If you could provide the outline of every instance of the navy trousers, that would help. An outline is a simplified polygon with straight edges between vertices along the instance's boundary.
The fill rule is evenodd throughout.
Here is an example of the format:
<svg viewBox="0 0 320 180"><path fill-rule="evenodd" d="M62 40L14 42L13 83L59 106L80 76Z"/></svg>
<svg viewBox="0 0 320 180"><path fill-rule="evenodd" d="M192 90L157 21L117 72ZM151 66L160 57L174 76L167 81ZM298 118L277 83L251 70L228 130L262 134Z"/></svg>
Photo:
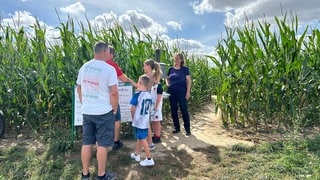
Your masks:
<svg viewBox="0 0 320 180"><path fill-rule="evenodd" d="M180 131L180 126L178 114L178 106L179 106L182 116L186 133L190 133L190 119L188 111L188 106L187 101L185 98L185 92L168 92L170 93L169 100L170 102L171 114L173 121L175 129L175 130Z"/></svg>

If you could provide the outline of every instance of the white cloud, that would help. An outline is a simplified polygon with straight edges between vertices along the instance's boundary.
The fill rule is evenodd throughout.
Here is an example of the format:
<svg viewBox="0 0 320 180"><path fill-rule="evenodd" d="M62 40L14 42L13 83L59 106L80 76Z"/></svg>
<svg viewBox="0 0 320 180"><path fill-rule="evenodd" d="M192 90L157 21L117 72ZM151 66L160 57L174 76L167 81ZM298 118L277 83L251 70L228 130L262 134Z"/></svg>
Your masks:
<svg viewBox="0 0 320 180"><path fill-rule="evenodd" d="M37 19L33 16L32 16L30 12L24 11L17 11L9 18L3 19L2 24L2 26L8 26L12 28L17 31L20 31L21 28L25 29L24 30L25 35L31 38L35 37L34 30L32 27L35 26ZM51 26L46 25L44 22L38 20L39 24L41 27L41 29L45 29L46 31L46 35L45 33L47 43L52 44L56 44L60 42L56 40L60 37L60 33L59 30ZM0 34L2 33L4 32L0 32Z"/></svg>
<svg viewBox="0 0 320 180"><path fill-rule="evenodd" d="M162 34L158 37L165 42L168 42L172 39L166 34Z"/></svg>
<svg viewBox="0 0 320 180"><path fill-rule="evenodd" d="M3 19L2 23L3 25L12 27L19 28L24 26L28 26L27 27L36 23L36 19L32 16L30 12L24 11L16 11L14 14L10 14L11 18Z"/></svg>
<svg viewBox="0 0 320 180"><path fill-rule="evenodd" d="M191 39L172 39L167 33L167 29L163 26L157 22L156 22L150 17L146 15L141 12L134 10L126 11L126 12L127 13L119 15L117 19L120 25L125 29L127 33L131 33L133 23L136 27L136 28L140 30L140 31L149 35L154 39L159 38L165 42L170 46L175 46L182 50L188 50L199 51L205 47L201 42ZM174 22L175 21L170 21L166 24L179 30L183 29L182 28L182 23Z"/></svg>
<svg viewBox="0 0 320 180"><path fill-rule="evenodd" d="M81 2L77 2L75 3L65 7L61 7L60 9L62 12L74 15L78 15L84 12L85 12L85 8L82 4Z"/></svg>
<svg viewBox="0 0 320 180"><path fill-rule="evenodd" d="M257 21L270 23L271 26L276 26L275 17L282 19L286 13L287 17L288 23L291 23L291 19L297 15L300 29L305 29L306 25L310 25L311 28L319 28L319 0L310 0L306 1L296 0L236 0L238 1L230 0L200 0L202 1L192 4L194 13L199 15L209 13L224 13L225 16L224 23L227 27L233 27L242 25L248 22L250 23L252 22L256 23Z"/></svg>
<svg viewBox="0 0 320 180"><path fill-rule="evenodd" d="M160 24L150 17L138 11L132 10L131 11L127 11L123 14L118 15L113 12L105 13L97 16L93 18L90 22L93 27L100 28L107 28L111 27L116 23L124 27L127 33L132 33L132 25L134 24L139 31L143 33L147 34L154 39L159 38L168 44L176 46L182 50L199 51L205 47L201 42L191 39L172 39L168 34L166 27ZM30 26L35 24L37 20L30 12L24 11L17 11L9 18L3 19L2 23L10 26L11 27L24 27L26 32L29 37L34 37L34 29L30 28ZM47 42L51 45L55 44L59 44L60 33L57 28L52 27L47 25L44 22L40 21L39 22L41 26L46 29L46 34ZM182 23L172 21L167 24L173 26L179 29L182 29ZM144 37L140 37L140 40L144 40ZM133 33L134 37L137 34Z"/></svg>
<svg viewBox="0 0 320 180"><path fill-rule="evenodd" d="M318 16L319 18L318 11L318 2L312 0L310 1L306 1L302 3L298 0L284 1L280 1L270 0L264 1L260 0L255 2L239 8L232 12L227 12L226 15L225 24L228 26L232 26L238 23L242 24L246 20L254 21L261 20L265 20L269 22L274 23L274 17L282 18L286 13L289 18L293 16L297 15L300 25L312 23Z"/></svg>
<svg viewBox="0 0 320 180"><path fill-rule="evenodd" d="M172 39L167 33L167 29L163 26L150 17L144 14L140 11L134 10L129 10L124 13L117 16L116 14L112 12L103 14L95 17L90 23L94 25L100 27L112 27L116 23L123 27L126 33L131 36L131 35L136 36L132 27L133 24L141 32L149 35L154 39L159 38L165 42L170 46L175 46L182 50L187 51L187 50L200 52L199 51L205 53L209 51L206 48L201 42L191 39ZM174 27L180 30L182 29L182 23L178 23L173 21L171 21L166 24L172 27ZM140 40L145 40L141 35Z"/></svg>
<svg viewBox="0 0 320 180"><path fill-rule="evenodd" d="M171 27L175 30L182 30L182 23L179 23L174 21L170 21L166 23L168 24L167 25Z"/></svg>
<svg viewBox="0 0 320 180"><path fill-rule="evenodd" d="M167 29L158 23L156 22L150 17L135 10L128 10L130 11L126 11L126 13L119 16L117 20L118 20L119 24L122 28L123 27L126 32L131 33L135 31L133 27L133 25L140 31L144 33L148 34L153 38L159 35L167 32Z"/></svg>
<svg viewBox="0 0 320 180"><path fill-rule="evenodd" d="M204 48L204 46L201 42L190 39L192 40L190 40L182 38L180 39L173 39L169 41L169 45L172 46L179 48L179 49L184 51L189 50L195 50L199 49Z"/></svg>
<svg viewBox="0 0 320 180"><path fill-rule="evenodd" d="M156 23L156 22L152 24L152 26L146 29L141 29L141 31L147 34L151 35L152 38L156 38L154 37L158 36L162 34L166 34L167 33L167 29L163 26L158 23Z"/></svg>
<svg viewBox="0 0 320 180"><path fill-rule="evenodd" d="M256 0L215 0L202 0L202 2L201 3L197 2L192 4L195 14L199 14L215 12L224 12L239 8L256 1Z"/></svg>
<svg viewBox="0 0 320 180"><path fill-rule="evenodd" d="M131 36L138 37L138 36L133 27L133 24L137 30L141 33L142 31L142 33L150 35L150 37L154 39L158 37L169 37L167 36L162 36L167 33L167 29L163 26L156 22L150 17L135 10L130 10L128 11L127 11L123 14L118 15L111 11L110 13L106 13L97 16L92 20L90 22L92 26L99 29L102 28L111 28L116 25L120 25L127 34L129 36ZM140 40L146 40L144 36L139 36Z"/></svg>
<svg viewBox="0 0 320 180"><path fill-rule="evenodd" d="M93 27L98 28L106 28L113 27L114 24L117 20L117 15L112 11L109 13L105 13L97 16L92 20L90 22Z"/></svg>
<svg viewBox="0 0 320 180"><path fill-rule="evenodd" d="M134 25L139 29L145 29L149 28L155 23L152 18L149 17L144 14L137 12L139 11L133 10L129 10L124 14L120 15L119 18L118 18L121 25L121 26L126 28L131 29L132 25Z"/></svg>
<svg viewBox="0 0 320 180"><path fill-rule="evenodd" d="M61 40L60 37L61 37L60 32L58 29L51 26L46 26L46 32L45 36L46 36L47 43L49 46L54 45L61 44Z"/></svg>
<svg viewBox="0 0 320 180"><path fill-rule="evenodd" d="M199 3L194 3L193 6L194 11L196 14L200 14L216 12L224 12L226 17L224 21L224 25L231 27L236 26L243 23L247 21L265 20L269 22L274 22L274 17L276 16L281 18L286 13L293 16L297 15L300 24L308 24L314 22L315 19L319 19L319 9L318 11L319 4L319 0L310 0L306 1L296 0L236 0L238 1L230 0L203 0Z"/></svg>

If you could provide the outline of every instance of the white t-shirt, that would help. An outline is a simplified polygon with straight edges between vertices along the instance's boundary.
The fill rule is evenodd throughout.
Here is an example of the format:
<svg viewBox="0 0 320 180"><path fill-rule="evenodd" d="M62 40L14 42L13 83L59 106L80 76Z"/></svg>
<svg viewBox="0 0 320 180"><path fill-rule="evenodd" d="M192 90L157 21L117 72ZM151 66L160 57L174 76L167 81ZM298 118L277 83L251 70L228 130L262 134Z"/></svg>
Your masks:
<svg viewBox="0 0 320 180"><path fill-rule="evenodd" d="M134 116L132 120L132 126L135 127L142 129L147 129L149 126L150 113L151 107L153 102L152 101L150 92L146 91L139 91L134 94L130 102L130 104L136 108Z"/></svg>
<svg viewBox="0 0 320 180"><path fill-rule="evenodd" d="M156 110L152 116L151 121L162 121L163 117L162 116L162 112L163 96L162 98L163 89L160 83L156 83L158 84L153 85L151 89L151 95L153 103L153 108L155 108L155 106L158 94L161 94L161 96L160 103L159 101L157 112Z"/></svg>
<svg viewBox="0 0 320 180"><path fill-rule="evenodd" d="M82 114L95 115L99 115L107 113L111 111L112 107L110 99L110 91L109 87L113 85L117 85L118 81L115 69L104 61L92 59L83 65L80 69L78 75L77 81L77 85L81 85L82 97Z"/></svg>

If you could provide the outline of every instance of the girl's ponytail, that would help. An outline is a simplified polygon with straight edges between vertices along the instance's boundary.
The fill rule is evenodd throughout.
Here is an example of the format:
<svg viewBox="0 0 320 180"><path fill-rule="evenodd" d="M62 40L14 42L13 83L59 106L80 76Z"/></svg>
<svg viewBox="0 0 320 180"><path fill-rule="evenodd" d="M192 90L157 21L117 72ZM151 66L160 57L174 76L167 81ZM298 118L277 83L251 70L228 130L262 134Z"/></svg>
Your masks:
<svg viewBox="0 0 320 180"><path fill-rule="evenodd" d="M161 69L160 63L156 62L154 62L155 64L154 69L154 73L153 74L155 82L160 82L160 80L162 76L163 73Z"/></svg>

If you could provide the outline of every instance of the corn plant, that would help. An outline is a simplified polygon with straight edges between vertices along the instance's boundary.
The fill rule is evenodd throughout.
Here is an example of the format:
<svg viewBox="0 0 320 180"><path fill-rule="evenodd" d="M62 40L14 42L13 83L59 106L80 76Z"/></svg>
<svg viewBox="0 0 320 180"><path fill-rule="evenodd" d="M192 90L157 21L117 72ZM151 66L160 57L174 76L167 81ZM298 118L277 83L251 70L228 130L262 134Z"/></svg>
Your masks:
<svg viewBox="0 0 320 180"><path fill-rule="evenodd" d="M230 124L253 125L258 129L263 124L267 130L270 125L284 125L298 128L302 126L314 124L319 124L319 99L317 98L319 90L319 67L317 62L319 47L319 30L313 30L311 35L306 42L306 36L309 30L308 26L298 37L298 17L292 18L289 24L286 16L281 20L277 17L275 17L277 28L275 31L270 30L271 25L267 22L250 23L244 26L233 29L226 28L227 38L220 41L217 47L217 51L220 57L220 61L213 57L210 57L215 63L219 70L220 76L220 83L217 88L217 105L221 109L223 121L226 126Z"/></svg>
<svg viewBox="0 0 320 180"><path fill-rule="evenodd" d="M66 22L61 22L57 29L61 35L55 40L60 43L54 43L46 39L46 29L40 25L38 21L33 25L29 27L33 35L18 23L13 27L0 25L0 33L1 37L0 42L0 77L1 81L0 96L0 109L5 110L8 121L9 119L8 128L15 128L17 134L21 133L26 131L28 136L34 136L40 133L49 132L48 137L57 137L53 134L62 130L60 129L70 129L71 124L72 100L72 88L76 80L78 69L87 61L93 58L93 46L98 41L105 41L115 47L117 55L116 60L127 75L132 79L137 80L139 75L143 74L143 62L147 59L151 58L156 59L155 51L160 49L160 53L159 61L171 66L173 52L177 52L178 48L170 47L158 37L152 38L149 34L141 32L133 24L131 34L127 34L122 27L117 24L113 26L101 28L92 27L88 19L85 23L80 21L76 22L71 18ZM212 75L209 66L200 59L198 63L196 58L192 57L187 60L191 69L194 73L193 81L194 85L193 90L193 97L190 102L191 106L196 103L198 105L200 101L206 100L214 86L210 80ZM165 112L169 113L167 107Z"/></svg>

